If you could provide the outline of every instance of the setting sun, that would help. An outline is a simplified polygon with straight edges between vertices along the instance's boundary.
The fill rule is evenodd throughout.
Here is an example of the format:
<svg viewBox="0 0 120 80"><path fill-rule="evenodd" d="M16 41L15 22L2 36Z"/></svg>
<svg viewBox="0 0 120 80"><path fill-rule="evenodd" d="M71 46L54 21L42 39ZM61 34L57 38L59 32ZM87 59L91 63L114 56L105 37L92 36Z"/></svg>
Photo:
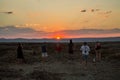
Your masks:
<svg viewBox="0 0 120 80"><path fill-rule="evenodd" d="M62 38L59 36L57 36L56 39L58 39L58 40Z"/></svg>

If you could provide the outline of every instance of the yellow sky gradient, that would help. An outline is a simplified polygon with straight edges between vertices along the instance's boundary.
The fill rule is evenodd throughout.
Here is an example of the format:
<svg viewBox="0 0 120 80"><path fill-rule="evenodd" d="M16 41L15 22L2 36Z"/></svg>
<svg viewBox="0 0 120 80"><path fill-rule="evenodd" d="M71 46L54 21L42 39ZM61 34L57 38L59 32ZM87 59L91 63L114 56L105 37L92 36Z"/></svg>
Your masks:
<svg viewBox="0 0 120 80"><path fill-rule="evenodd" d="M120 11L120 0L0 0L0 27L8 26L12 25L17 27L26 28L31 28L37 31L53 32L57 31L66 30L70 30L89 29L109 29L120 28L120 15L119 17ZM12 14L5 14L1 12L11 11L14 13ZM85 10L85 12L82 12L82 10ZM93 12L91 11L94 10Z"/></svg>

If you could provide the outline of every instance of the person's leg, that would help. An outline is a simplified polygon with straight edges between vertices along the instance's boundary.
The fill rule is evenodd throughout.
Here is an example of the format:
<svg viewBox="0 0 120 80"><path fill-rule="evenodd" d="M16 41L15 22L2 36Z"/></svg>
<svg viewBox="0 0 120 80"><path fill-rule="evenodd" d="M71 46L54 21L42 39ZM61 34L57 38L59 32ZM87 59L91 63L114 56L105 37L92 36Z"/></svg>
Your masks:
<svg viewBox="0 0 120 80"><path fill-rule="evenodd" d="M25 58L22 58L22 63L26 63L26 62Z"/></svg>
<svg viewBox="0 0 120 80"><path fill-rule="evenodd" d="M69 53L69 60L72 60L72 55L73 54Z"/></svg>
<svg viewBox="0 0 120 80"><path fill-rule="evenodd" d="M20 64L24 63L24 62L23 58L18 58L17 60L18 64Z"/></svg>
<svg viewBox="0 0 120 80"><path fill-rule="evenodd" d="M101 51L100 53L100 62L102 60Z"/></svg>
<svg viewBox="0 0 120 80"><path fill-rule="evenodd" d="M85 55L85 59L86 63L85 64L87 68L88 59L88 55Z"/></svg>
<svg viewBox="0 0 120 80"><path fill-rule="evenodd" d="M59 50L59 54L60 58L59 56L60 60L61 60L63 56L63 53L60 51Z"/></svg>
<svg viewBox="0 0 120 80"><path fill-rule="evenodd" d="M45 53L45 61L47 61L47 60L48 55L46 51Z"/></svg>
<svg viewBox="0 0 120 80"><path fill-rule="evenodd" d="M100 49L98 55L99 53L99 61L101 61L101 52Z"/></svg>
<svg viewBox="0 0 120 80"><path fill-rule="evenodd" d="M96 61L96 54L94 54L93 57L93 63L97 62Z"/></svg>
<svg viewBox="0 0 120 80"><path fill-rule="evenodd" d="M82 58L83 56L82 64L84 68L85 70L86 68L86 63L87 63L85 55L83 53Z"/></svg>
<svg viewBox="0 0 120 80"><path fill-rule="evenodd" d="M61 58L61 54L59 50L57 55L59 56L57 57L59 61Z"/></svg>
<svg viewBox="0 0 120 80"><path fill-rule="evenodd" d="M19 58L17 60L18 65L19 64L21 63L21 62Z"/></svg>
<svg viewBox="0 0 120 80"><path fill-rule="evenodd" d="M95 51L96 53L96 61L99 61L99 55L97 50Z"/></svg>
<svg viewBox="0 0 120 80"><path fill-rule="evenodd" d="M45 57L48 57L48 55L46 51L45 53Z"/></svg>
<svg viewBox="0 0 120 80"><path fill-rule="evenodd" d="M82 64L84 69L87 69L87 60L85 55L83 55L83 60Z"/></svg>
<svg viewBox="0 0 120 80"><path fill-rule="evenodd" d="M42 53L42 60L43 64L45 60L45 55L46 54Z"/></svg>
<svg viewBox="0 0 120 80"><path fill-rule="evenodd" d="M88 63L88 55L85 55L85 69L87 69Z"/></svg>
<svg viewBox="0 0 120 80"><path fill-rule="evenodd" d="M56 60L59 61L59 57L60 57L59 51L56 51Z"/></svg>
<svg viewBox="0 0 120 80"><path fill-rule="evenodd" d="M20 60L20 64L23 64L24 62L22 57Z"/></svg>
<svg viewBox="0 0 120 80"><path fill-rule="evenodd" d="M82 53L82 64L84 64L84 55Z"/></svg>

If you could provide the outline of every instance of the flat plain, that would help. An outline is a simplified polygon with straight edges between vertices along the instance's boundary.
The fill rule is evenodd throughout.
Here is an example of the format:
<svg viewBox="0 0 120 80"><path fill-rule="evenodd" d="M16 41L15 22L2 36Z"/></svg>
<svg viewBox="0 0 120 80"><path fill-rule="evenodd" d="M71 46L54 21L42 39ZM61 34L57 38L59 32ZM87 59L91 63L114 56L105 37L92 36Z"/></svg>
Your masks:
<svg viewBox="0 0 120 80"><path fill-rule="evenodd" d="M46 62L42 62L41 51L41 45L44 43L22 43L24 55L26 62L27 63L19 64L17 62L17 54L16 50L18 45L18 43L0 43L0 80L120 80L120 42L102 42L102 60L101 62L97 62L95 63L92 61L95 54L94 47L95 43L91 42L87 44L89 45L91 49L88 61L88 64L87 69L84 69L84 65L82 64L82 60L80 48L82 44L83 43L74 43L74 53L72 56L72 61L70 57L69 58L68 49L68 43L59 43L62 45L62 49L61 53L57 53L55 49L56 43L46 43L47 47L48 57L46 60Z"/></svg>

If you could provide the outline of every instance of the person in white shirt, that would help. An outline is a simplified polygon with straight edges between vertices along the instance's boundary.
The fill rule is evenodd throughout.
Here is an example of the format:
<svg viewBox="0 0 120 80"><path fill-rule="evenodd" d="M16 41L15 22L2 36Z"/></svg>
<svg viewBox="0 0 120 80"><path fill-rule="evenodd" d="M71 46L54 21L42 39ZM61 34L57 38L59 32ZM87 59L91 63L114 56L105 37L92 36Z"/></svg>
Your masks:
<svg viewBox="0 0 120 80"><path fill-rule="evenodd" d="M90 49L90 48L85 41L84 43L81 47L80 49L82 52L83 63L87 66L87 61Z"/></svg>

